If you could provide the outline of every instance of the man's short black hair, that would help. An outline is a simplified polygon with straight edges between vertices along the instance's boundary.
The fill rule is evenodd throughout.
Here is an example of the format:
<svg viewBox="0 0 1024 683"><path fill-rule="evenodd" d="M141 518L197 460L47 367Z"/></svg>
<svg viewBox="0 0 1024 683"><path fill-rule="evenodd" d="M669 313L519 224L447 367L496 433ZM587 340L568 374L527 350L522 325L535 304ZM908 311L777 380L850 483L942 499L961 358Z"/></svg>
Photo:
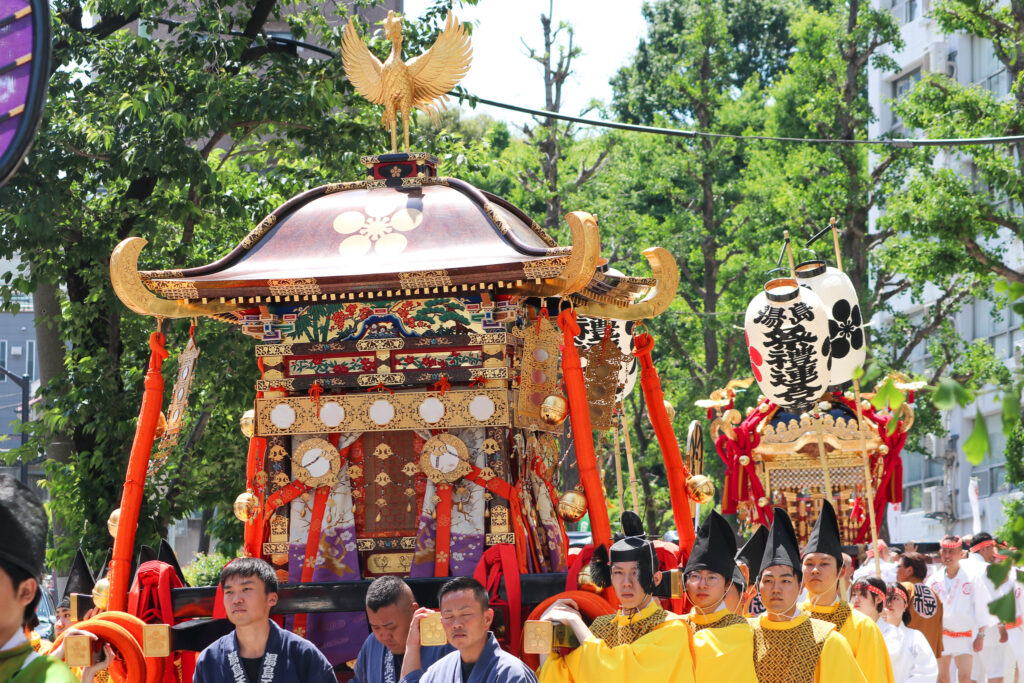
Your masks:
<svg viewBox="0 0 1024 683"><path fill-rule="evenodd" d="M925 556L917 552L905 552L901 558L901 562L905 568L911 569L913 577L919 581L923 581L927 577L928 563Z"/></svg>
<svg viewBox="0 0 1024 683"><path fill-rule="evenodd" d="M409 589L403 580L393 575L377 577L368 587L365 600L366 607L371 611L376 612L384 607L398 604L408 595Z"/></svg>
<svg viewBox="0 0 1024 683"><path fill-rule="evenodd" d="M489 597L483 585L471 577L457 577L445 583L440 590L438 594L438 602L439 608L445 595L455 592L467 590L472 591L474 597L481 607L482 611L486 611L489 607Z"/></svg>
<svg viewBox="0 0 1024 683"><path fill-rule="evenodd" d="M232 578L239 577L249 578L254 576L259 578L265 586L266 593L278 593L278 582L276 574L272 566L261 558L246 557L233 560L223 568L220 577L219 584L223 589L227 581Z"/></svg>
<svg viewBox="0 0 1024 683"><path fill-rule="evenodd" d="M13 590L16 595L18 589L25 580L34 579L26 570L0 558L0 569L10 577ZM35 612L42 595L41 589L38 585L34 599L25 607L22 621L22 625L29 625L35 617Z"/></svg>

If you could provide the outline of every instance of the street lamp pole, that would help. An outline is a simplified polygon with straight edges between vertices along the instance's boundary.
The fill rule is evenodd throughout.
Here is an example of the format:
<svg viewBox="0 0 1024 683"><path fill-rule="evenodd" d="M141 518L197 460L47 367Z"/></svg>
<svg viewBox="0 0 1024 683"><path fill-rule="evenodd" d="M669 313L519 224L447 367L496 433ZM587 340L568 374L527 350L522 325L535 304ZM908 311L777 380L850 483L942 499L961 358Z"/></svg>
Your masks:
<svg viewBox="0 0 1024 683"><path fill-rule="evenodd" d="M21 432L21 446L27 445L28 439L28 434L23 427L29 422L30 400L30 392L31 380L28 375L20 377L12 373L0 365L0 373L9 378L21 389L21 420L23 428ZM27 465L23 457L19 458L20 472L20 480L27 485L28 479Z"/></svg>

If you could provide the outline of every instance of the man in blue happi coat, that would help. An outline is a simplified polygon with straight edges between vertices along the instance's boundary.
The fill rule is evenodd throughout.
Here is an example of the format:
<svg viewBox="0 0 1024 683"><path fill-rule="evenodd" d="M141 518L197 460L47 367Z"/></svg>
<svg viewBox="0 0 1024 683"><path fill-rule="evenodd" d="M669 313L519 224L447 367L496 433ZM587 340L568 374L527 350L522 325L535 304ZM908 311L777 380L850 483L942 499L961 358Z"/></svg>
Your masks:
<svg viewBox="0 0 1024 683"><path fill-rule="evenodd" d="M279 683L299 681L306 683L337 683L330 662L314 645L301 637L282 629L269 619L271 610L278 600L278 582L272 566L259 558L240 558L226 565L222 571L220 579L227 619L235 626L235 631L221 638L202 651L197 661L193 683Z"/></svg>
<svg viewBox="0 0 1024 683"><path fill-rule="evenodd" d="M443 656L453 651L451 645L437 646L420 646L418 635L412 644L406 645L414 615L418 611L430 613L430 610L420 610L408 585L397 576L383 576L374 580L368 588L365 601L367 618L372 632L362 646L355 667L355 683L397 683L402 677L403 666L407 651L411 652L409 660L417 666L409 669L403 679L408 683L416 683L424 670Z"/></svg>
<svg viewBox="0 0 1024 683"><path fill-rule="evenodd" d="M440 611L444 630L449 643L457 650L440 659L423 673L420 683L536 683L537 679L533 672L525 663L501 649L496 638L489 630L494 614L488 606L488 594L480 583L469 577L459 577L447 582L439 592ZM415 629L418 638L418 621L414 622L409 634Z"/></svg>

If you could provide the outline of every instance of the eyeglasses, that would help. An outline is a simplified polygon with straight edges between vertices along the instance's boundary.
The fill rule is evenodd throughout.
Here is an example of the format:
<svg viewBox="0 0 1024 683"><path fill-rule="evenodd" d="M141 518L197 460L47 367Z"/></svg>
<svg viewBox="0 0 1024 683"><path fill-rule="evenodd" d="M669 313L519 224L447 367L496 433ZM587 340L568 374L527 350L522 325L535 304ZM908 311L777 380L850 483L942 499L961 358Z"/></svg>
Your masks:
<svg viewBox="0 0 1024 683"><path fill-rule="evenodd" d="M686 576L686 583L691 583L697 585L702 584L708 586L713 586L718 585L724 581L724 578L720 575L716 573L710 573L703 576L695 572L694 572Z"/></svg>

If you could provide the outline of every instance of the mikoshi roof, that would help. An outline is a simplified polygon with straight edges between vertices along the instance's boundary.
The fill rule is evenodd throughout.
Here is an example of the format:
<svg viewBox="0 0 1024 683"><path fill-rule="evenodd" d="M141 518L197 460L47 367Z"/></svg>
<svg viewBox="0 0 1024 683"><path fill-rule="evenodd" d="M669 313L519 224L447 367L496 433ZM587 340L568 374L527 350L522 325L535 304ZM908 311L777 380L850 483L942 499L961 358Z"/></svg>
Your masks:
<svg viewBox="0 0 1024 683"><path fill-rule="evenodd" d="M324 185L291 198L266 217L224 257L210 264L179 270L137 271L137 260L146 241L130 237L117 246L111 258L111 278L117 293L127 306L142 314L173 318L221 315L263 304L388 299L475 292L550 297L571 297L580 314L626 320L653 317L667 308L678 286L678 273L674 259L665 249L655 248L644 251L655 277L629 277L609 267L601 256L597 218L585 212L571 212L567 217L573 243L562 247L523 212L506 201L451 177L402 177L399 184L375 179Z"/></svg>

